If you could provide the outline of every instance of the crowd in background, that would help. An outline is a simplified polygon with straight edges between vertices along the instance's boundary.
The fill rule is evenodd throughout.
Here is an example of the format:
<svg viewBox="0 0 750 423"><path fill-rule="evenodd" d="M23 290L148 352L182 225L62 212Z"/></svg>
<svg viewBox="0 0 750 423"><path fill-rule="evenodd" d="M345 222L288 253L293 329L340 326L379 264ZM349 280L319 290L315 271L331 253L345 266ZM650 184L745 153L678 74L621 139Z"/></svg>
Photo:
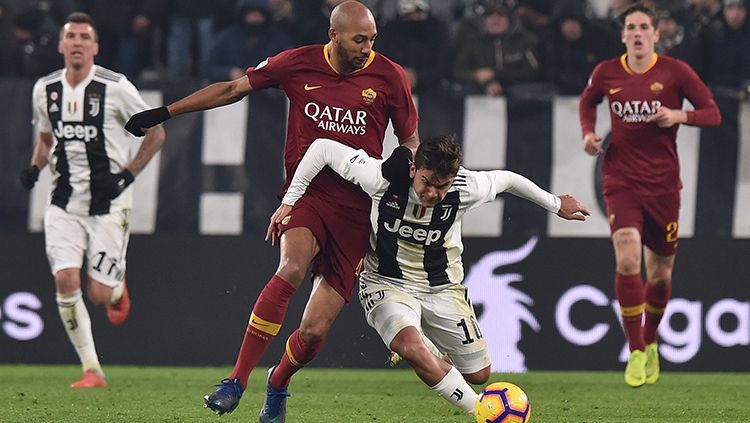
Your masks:
<svg viewBox="0 0 750 423"><path fill-rule="evenodd" d="M247 67L290 47L327 42L330 12L341 0L0 0L0 76L40 77L63 66L57 50L58 32L67 14L77 10L88 12L97 22L100 42L99 64L127 75L133 81L195 78L213 81L239 78ZM534 82L551 83L559 94L579 95L596 63L625 52L620 39L619 14L632 3L628 0L362 0L377 17L379 33L374 48L403 66L416 93L442 88L472 94L501 95L514 84ZM750 80L750 35L746 0L647 0L658 13L660 37L656 52L676 57L688 62L709 85L727 95L745 98Z"/></svg>

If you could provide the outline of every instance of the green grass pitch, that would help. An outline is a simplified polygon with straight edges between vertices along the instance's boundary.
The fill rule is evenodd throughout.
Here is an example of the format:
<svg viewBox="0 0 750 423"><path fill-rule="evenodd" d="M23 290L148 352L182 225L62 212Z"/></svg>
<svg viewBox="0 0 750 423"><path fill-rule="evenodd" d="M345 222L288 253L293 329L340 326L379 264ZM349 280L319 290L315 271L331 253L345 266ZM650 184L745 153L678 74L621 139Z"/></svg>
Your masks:
<svg viewBox="0 0 750 423"><path fill-rule="evenodd" d="M219 417L202 407L202 397L219 379L229 374L229 368L125 367L112 366L106 367L109 389L73 390L67 385L81 374L79 366L0 365L0 422L213 422L218 423L255 422L264 397L265 369L257 369L251 378L249 390L234 413ZM750 375L739 373L664 373L656 385L633 389L624 385L621 372L548 372L534 371L524 374L493 374L491 381L508 380L522 387L531 398L533 423L629 423L750 422ZM306 369L296 375L290 390L293 396L289 399L287 421L308 423L321 422L458 422L471 423L473 419L460 413L423 385L409 369L358 370L354 369Z"/></svg>

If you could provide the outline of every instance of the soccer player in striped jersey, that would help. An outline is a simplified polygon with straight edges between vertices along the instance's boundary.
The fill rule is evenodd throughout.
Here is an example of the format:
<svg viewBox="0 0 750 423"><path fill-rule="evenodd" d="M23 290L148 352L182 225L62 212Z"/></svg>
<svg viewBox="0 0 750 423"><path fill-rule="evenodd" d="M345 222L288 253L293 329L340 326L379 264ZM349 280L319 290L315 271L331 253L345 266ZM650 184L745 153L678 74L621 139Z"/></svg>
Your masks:
<svg viewBox="0 0 750 423"><path fill-rule="evenodd" d="M721 115L711 93L692 68L680 60L655 54L654 46L659 37L654 11L641 4L635 4L621 14L622 42L626 45L626 54L598 64L580 98L579 110L585 152L593 156L604 153L602 169L603 189L616 260L615 293L620 305L623 324L631 353L624 374L625 383L632 387L655 383L659 376L659 359L657 342L657 329L671 295L672 273L677 249L681 184L676 143L677 130L681 124L704 127L720 125ZM611 124L611 140L605 152L601 145L602 138L595 132L596 108L606 95L609 101ZM641 259L645 259L647 281L645 288L641 276ZM690 111L681 109L685 98L696 108Z"/></svg>
<svg viewBox="0 0 750 423"><path fill-rule="evenodd" d="M374 159L365 152L325 139L318 139L311 145L298 167L281 205L271 219L266 237L275 242L277 227L289 214L294 204L300 199L315 176L327 166L349 181L359 186L372 198L370 244L359 280L359 298L369 324L376 329L387 346L410 364L421 379L446 400L468 413L473 413L476 394L466 381L482 385L490 376L490 358L465 288L462 284L464 273L462 261L461 219L465 212L495 199L497 193L508 192L529 200L565 219L584 220L589 213L573 196L555 196L543 190L525 177L509 171L470 171L460 166L460 151L452 136L422 140L412 162L411 151L399 146L387 160ZM452 364L435 354L437 350L446 353Z"/></svg>
<svg viewBox="0 0 750 423"><path fill-rule="evenodd" d="M123 129L123 125L131 114L148 108L136 89L124 76L94 64L94 59L99 49L95 22L83 12L69 15L60 33L59 52L63 55L65 67L38 80L33 89L33 117L39 136L34 149L30 167L21 172L20 181L25 188L32 189L42 169L49 163L53 178L50 200L44 218L46 251L55 281L59 313L68 336L82 363L84 377L70 385L75 388L92 387L106 387L107 383L96 352L89 315L82 297L80 272L85 257L88 264L88 297L94 304L106 306L109 321L115 325L123 324L130 310L130 301L125 281L126 253L129 238L128 214L132 201L130 185L165 141L165 132L160 125L149 130L135 157L131 157L130 151L134 138Z"/></svg>

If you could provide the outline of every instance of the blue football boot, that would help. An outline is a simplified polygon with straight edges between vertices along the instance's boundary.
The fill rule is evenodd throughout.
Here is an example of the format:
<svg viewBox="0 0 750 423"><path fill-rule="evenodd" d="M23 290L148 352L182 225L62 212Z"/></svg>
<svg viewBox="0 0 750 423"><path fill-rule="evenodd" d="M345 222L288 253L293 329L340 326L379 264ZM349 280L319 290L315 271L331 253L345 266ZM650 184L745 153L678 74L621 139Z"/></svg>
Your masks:
<svg viewBox="0 0 750 423"><path fill-rule="evenodd" d="M286 403L287 399L290 395L286 388L274 388L270 382L271 376L276 367L276 365L268 370L267 387L267 393L264 405L260 412L259 419L259 423L284 423L286 415Z"/></svg>
<svg viewBox="0 0 750 423"><path fill-rule="evenodd" d="M219 415L226 413L231 413L238 405L243 393L243 389L238 378L229 379L225 377L217 386L218 388L213 392L204 396L204 406L214 411Z"/></svg>

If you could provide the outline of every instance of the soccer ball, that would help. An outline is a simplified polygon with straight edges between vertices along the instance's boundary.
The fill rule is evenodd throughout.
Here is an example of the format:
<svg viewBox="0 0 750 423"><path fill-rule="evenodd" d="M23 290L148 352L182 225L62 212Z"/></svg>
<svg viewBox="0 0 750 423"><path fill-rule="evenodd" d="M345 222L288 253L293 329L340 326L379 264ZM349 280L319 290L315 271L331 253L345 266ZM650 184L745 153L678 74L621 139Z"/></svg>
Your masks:
<svg viewBox="0 0 750 423"><path fill-rule="evenodd" d="M488 385L481 393L476 402L474 415L478 423L525 423L529 422L531 415L531 407L526 393L517 386L508 382L499 382Z"/></svg>

